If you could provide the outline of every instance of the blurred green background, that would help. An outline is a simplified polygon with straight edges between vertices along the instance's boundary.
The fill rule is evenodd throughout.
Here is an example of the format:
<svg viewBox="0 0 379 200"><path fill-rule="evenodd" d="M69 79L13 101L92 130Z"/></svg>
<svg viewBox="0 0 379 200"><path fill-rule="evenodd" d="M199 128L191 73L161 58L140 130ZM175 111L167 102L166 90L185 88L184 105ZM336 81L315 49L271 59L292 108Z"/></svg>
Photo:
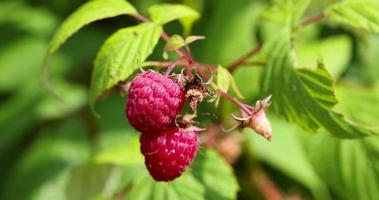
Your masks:
<svg viewBox="0 0 379 200"><path fill-rule="evenodd" d="M94 117L88 106L88 91L93 61L98 50L107 37L120 28L139 23L130 16L122 16L96 22L86 27L65 43L62 49L52 57L49 63L51 83L63 101L54 97L42 83L42 66L48 43L59 24L85 0L1 0L0 5L0 190L0 199L69 199L118 198L133 172L144 170L138 144L138 134L132 130L124 116L125 98L115 90L97 104L100 119ZM227 127L232 125L230 114L237 109L223 100L217 110L212 103L204 103L201 107L201 112L216 114L200 116L202 126L209 128L208 134L216 133L216 139L210 146L218 151L232 166L240 187L237 199L379 199L379 141L376 136L365 139L345 140L336 139L321 131L317 134L306 132L270 114L273 125L273 142L268 142L248 129L242 134L226 134L219 130L219 125ZM379 90L377 84L379 77L379 69L376 61L379 54L379 36L364 34L323 22L306 28L300 34L297 50L302 66L315 66L316 59L323 58L328 69L336 80L336 92L339 100L338 109L354 120L377 126L379 121ZM265 18L263 12L275 1L257 0L187 0L178 1L161 0L130 0L132 4L144 14L149 6L160 3L183 3L199 11L202 15L194 26L192 35L206 35L206 39L191 45L195 58L202 62L227 65L277 31L275 21ZM247 103L252 104L260 97L259 82L260 68L252 66L238 69L234 75ZM318 0L313 2L305 16L311 16L335 1L331 0ZM182 33L179 23L174 22L165 27L169 34ZM150 60L162 60L163 42L160 42ZM204 140L210 139L206 134L202 134ZM140 199L149 199L153 197L145 196ZM118 164L128 167L113 167ZM276 198L276 191L281 195ZM218 199L211 196L207 199Z"/></svg>

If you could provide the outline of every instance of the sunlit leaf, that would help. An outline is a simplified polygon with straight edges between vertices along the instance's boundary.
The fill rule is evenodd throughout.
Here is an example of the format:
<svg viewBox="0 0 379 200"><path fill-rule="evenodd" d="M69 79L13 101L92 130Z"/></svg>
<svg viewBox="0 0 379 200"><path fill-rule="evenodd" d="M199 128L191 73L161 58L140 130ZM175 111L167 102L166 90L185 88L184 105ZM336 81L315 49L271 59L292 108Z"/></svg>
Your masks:
<svg viewBox="0 0 379 200"><path fill-rule="evenodd" d="M50 43L49 52L50 54L56 51L70 36L76 32L81 28L86 25L92 22L102 19L116 16L126 14L134 15L138 13L133 6L124 0L91 0L84 4L70 15L63 23L59 29L58 29Z"/></svg>
<svg viewBox="0 0 379 200"><path fill-rule="evenodd" d="M162 24L162 25L174 20L179 20L182 25L184 28L185 35L189 33L195 20L199 19L199 13L191 8L184 5L174 4L163 4L159 5L156 5L149 8L149 12L152 20L155 22Z"/></svg>
<svg viewBox="0 0 379 200"><path fill-rule="evenodd" d="M176 35L171 36L170 40L166 43L166 45L164 49L166 51L171 51L179 49L182 47L184 47L186 44L185 40L184 39L184 38L179 35L175 34Z"/></svg>
<svg viewBox="0 0 379 200"><path fill-rule="evenodd" d="M375 32L375 33L379 32L379 5L373 1L351 0L345 0L347 1L342 1L335 4L329 7L326 12L330 18L331 21L337 23L353 27L362 30L370 32Z"/></svg>
<svg viewBox="0 0 379 200"><path fill-rule="evenodd" d="M162 32L162 27L153 23L145 23L132 27L121 29L108 38L100 50L96 58L92 75L90 93L90 102L92 109L97 98L107 90L111 88L119 82L125 80L137 69L139 64L144 62L147 57L151 54L154 48L157 43Z"/></svg>

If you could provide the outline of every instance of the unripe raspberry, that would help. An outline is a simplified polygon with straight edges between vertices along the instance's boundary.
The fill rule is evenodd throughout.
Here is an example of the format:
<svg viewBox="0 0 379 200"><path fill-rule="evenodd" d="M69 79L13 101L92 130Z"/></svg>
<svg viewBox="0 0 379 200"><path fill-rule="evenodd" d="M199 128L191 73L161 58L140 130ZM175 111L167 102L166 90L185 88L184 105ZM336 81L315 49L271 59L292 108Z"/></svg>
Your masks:
<svg viewBox="0 0 379 200"><path fill-rule="evenodd" d="M145 158L145 164L149 172L153 178L157 181L171 181L181 175L185 171L188 166L193 160L197 152L199 141L197 133L193 131L187 131L182 129L174 128L170 128L165 131L158 134L149 134L143 133L140 138L141 147L141 151Z"/></svg>
<svg viewBox="0 0 379 200"><path fill-rule="evenodd" d="M269 140L271 140L272 136L272 127L270 122L265 113L264 109L261 109L251 117L250 122L250 127L252 127L256 132Z"/></svg>
<svg viewBox="0 0 379 200"><path fill-rule="evenodd" d="M171 79L167 76L153 71L148 71L140 74L133 79L129 88L128 97L126 108L126 115L130 124L136 129L141 132L160 132L169 127L175 124L175 118L182 108L185 100L184 88L175 82L175 80Z"/></svg>

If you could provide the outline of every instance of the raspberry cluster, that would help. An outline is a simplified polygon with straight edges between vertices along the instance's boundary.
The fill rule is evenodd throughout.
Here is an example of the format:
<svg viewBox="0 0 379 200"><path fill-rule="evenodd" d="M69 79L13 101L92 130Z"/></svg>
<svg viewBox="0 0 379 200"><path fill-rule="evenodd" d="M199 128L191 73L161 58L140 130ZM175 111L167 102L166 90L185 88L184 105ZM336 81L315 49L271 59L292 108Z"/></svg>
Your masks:
<svg viewBox="0 0 379 200"><path fill-rule="evenodd" d="M157 181L170 181L178 177L183 173L194 158L197 152L199 141L197 132L183 129L176 127L175 122L176 117L180 112L186 100L184 88L176 80L169 77L153 71L147 71L136 76L131 82L128 94L125 114L130 124L137 130L141 132L140 142L141 144L141 151L145 158L145 164L152 177Z"/></svg>

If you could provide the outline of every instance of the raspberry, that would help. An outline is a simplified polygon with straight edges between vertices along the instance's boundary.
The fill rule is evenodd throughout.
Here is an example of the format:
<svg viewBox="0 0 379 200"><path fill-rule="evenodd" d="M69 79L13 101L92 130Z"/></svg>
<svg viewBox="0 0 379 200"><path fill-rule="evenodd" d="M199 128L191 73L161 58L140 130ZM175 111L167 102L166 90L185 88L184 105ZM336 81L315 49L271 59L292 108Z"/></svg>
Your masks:
<svg viewBox="0 0 379 200"><path fill-rule="evenodd" d="M185 100L184 88L168 77L157 72L152 71L148 71L140 74L133 79L129 90L127 103L125 112L129 122L134 128L141 132L160 132L169 127L175 124L175 118L182 108Z"/></svg>
<svg viewBox="0 0 379 200"><path fill-rule="evenodd" d="M149 172L153 178L157 181L170 181L178 177L185 171L187 167L192 161L196 155L199 143L199 139L197 133L194 131L187 131L182 129L174 128L170 128L165 131L158 134L147 134L143 133L140 138L141 147L141 151L145 158L145 164Z"/></svg>

